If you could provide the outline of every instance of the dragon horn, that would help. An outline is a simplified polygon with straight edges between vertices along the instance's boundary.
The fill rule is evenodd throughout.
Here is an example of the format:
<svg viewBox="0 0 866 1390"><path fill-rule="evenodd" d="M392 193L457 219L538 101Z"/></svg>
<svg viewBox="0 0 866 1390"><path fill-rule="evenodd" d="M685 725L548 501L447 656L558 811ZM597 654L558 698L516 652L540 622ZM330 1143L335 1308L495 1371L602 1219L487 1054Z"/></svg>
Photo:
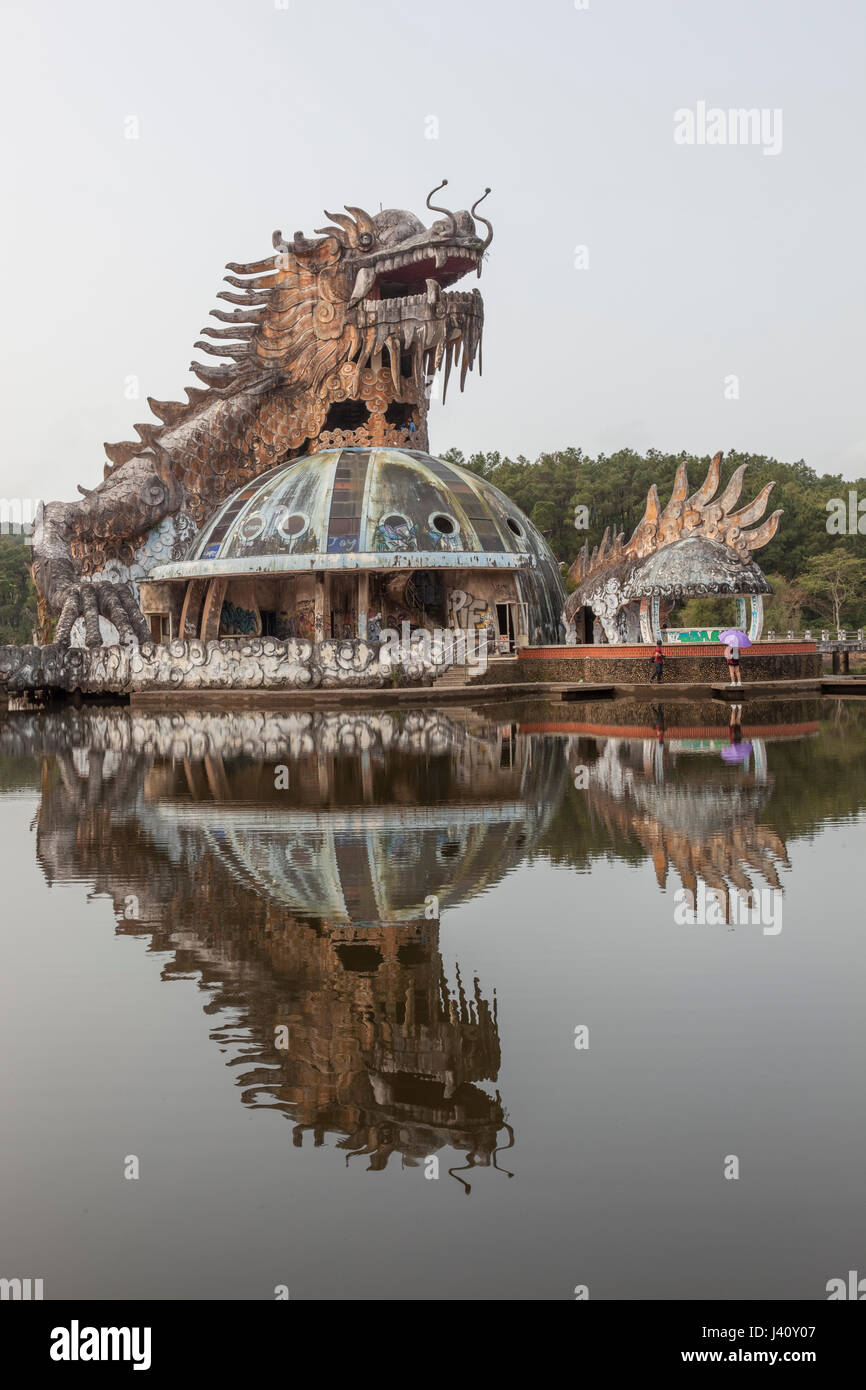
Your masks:
<svg viewBox="0 0 866 1390"><path fill-rule="evenodd" d="M719 451L712 459L706 478L702 485L690 499L688 504L690 508L702 509L714 496L718 488L723 454Z"/></svg>
<svg viewBox="0 0 866 1390"><path fill-rule="evenodd" d="M435 193L448 184L447 178L446 178L430 192L426 200L426 206L432 211L436 211L444 213L450 220L450 233L454 238L457 234L457 227L456 218L454 214L451 210L433 205L430 200Z"/></svg>
<svg viewBox="0 0 866 1390"><path fill-rule="evenodd" d="M355 219L359 234L372 236L376 233L373 221L367 212L360 208L352 206L344 205L348 213L352 215Z"/></svg>
<svg viewBox="0 0 866 1390"><path fill-rule="evenodd" d="M493 231L492 224L487 219L480 215L476 215L476 209L480 203L491 191L490 187L486 187L484 192L481 196L472 206L470 215L475 219L480 221L487 227L487 237L483 244L482 249L486 249L491 244L493 236Z"/></svg>
<svg viewBox="0 0 866 1390"><path fill-rule="evenodd" d="M342 228L346 235L350 247L355 248L358 246L358 228L353 218L340 214L335 214L325 209L325 215L338 227Z"/></svg>

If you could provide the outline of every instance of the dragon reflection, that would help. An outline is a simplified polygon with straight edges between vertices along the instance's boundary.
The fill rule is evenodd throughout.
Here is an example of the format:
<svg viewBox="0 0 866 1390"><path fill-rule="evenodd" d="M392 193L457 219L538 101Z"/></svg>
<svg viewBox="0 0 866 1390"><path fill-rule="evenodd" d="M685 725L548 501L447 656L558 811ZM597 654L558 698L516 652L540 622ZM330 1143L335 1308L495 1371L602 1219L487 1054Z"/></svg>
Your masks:
<svg viewBox="0 0 866 1390"><path fill-rule="evenodd" d="M817 732L811 708L755 705L735 738L717 705L649 707L589 703L507 723L500 712L311 713L217 711L176 715L103 707L10 713L0 724L0 758L41 759L41 800L35 821L37 857L49 883L82 881L113 902L118 932L145 940L167 980L196 980L217 1042L235 1076L245 1107L285 1114L297 1146L334 1136L336 1146L380 1172L395 1153L404 1166L417 1166L449 1150L449 1171L468 1193L470 1170L495 1167L516 1140L499 1090L500 1042L496 992L456 966L448 973L440 949L440 921L452 909L492 887L527 858L543 856L578 866L612 850L651 861L662 890L672 870L692 893L700 881L724 895L762 880L777 889L789 856L769 821L776 742Z"/></svg>

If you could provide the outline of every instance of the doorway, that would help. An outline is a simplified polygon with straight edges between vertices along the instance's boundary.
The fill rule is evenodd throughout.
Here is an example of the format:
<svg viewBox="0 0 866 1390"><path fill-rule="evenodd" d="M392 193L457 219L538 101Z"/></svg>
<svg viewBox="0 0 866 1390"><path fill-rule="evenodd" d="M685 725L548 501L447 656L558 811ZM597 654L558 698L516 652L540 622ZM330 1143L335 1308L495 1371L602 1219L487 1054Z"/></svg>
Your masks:
<svg viewBox="0 0 866 1390"><path fill-rule="evenodd" d="M357 621L357 579L355 575L332 574L330 578L330 637L339 639L356 637Z"/></svg>
<svg viewBox="0 0 866 1390"><path fill-rule="evenodd" d="M515 648L515 639L516 635L513 612L513 605L506 603L496 603L496 610L499 640L499 653L513 652Z"/></svg>

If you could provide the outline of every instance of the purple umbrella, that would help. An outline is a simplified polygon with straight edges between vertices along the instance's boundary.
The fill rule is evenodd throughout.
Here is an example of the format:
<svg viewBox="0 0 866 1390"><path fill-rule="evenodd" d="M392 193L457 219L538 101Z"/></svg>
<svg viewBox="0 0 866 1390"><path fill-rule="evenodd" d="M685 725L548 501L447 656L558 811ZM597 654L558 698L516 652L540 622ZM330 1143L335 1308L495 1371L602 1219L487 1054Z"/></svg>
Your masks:
<svg viewBox="0 0 866 1390"><path fill-rule="evenodd" d="M719 633L719 641L723 644L739 648L746 648L752 645L751 640L744 631L736 629L725 629Z"/></svg>
<svg viewBox="0 0 866 1390"><path fill-rule="evenodd" d="M722 760L728 763L738 763L747 760L753 751L752 743L746 740L739 742L730 744L722 748L721 755Z"/></svg>

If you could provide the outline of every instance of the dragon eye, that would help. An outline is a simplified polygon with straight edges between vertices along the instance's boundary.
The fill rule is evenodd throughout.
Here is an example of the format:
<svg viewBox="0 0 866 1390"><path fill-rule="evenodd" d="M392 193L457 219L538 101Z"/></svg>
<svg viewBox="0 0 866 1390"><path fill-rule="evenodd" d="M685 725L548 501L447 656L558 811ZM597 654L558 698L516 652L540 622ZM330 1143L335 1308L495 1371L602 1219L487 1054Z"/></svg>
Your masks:
<svg viewBox="0 0 866 1390"><path fill-rule="evenodd" d="M373 243L373 234L366 232L359 235L359 246L366 249L370 247Z"/></svg>

